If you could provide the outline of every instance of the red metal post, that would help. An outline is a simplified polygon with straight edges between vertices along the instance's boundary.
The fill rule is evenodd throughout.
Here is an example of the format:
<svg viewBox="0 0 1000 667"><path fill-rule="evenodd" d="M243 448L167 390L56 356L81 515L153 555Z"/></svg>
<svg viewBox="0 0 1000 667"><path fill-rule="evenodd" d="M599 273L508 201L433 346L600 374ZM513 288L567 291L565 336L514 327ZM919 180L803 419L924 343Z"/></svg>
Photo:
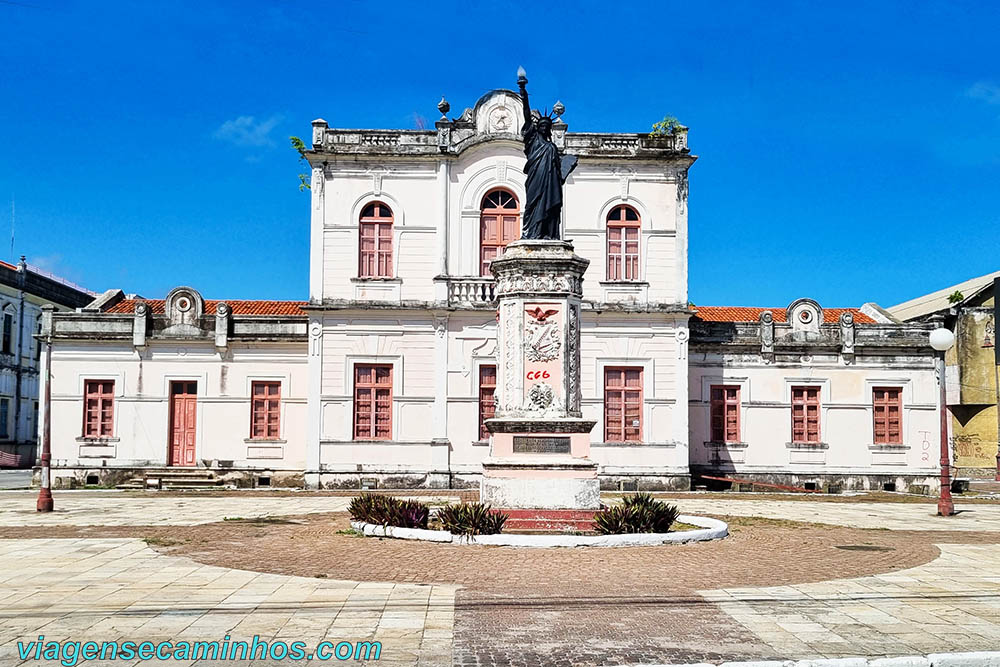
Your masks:
<svg viewBox="0 0 1000 667"><path fill-rule="evenodd" d="M50 333L46 341L45 369L44 378L45 387L44 396L44 416L42 437L41 474L40 489L36 507L38 512L51 512L55 508L51 491L51 376L51 363L52 337Z"/></svg>
<svg viewBox="0 0 1000 667"><path fill-rule="evenodd" d="M954 506L951 493L950 456L950 451L948 433L949 422L947 405L945 352L940 352L937 362L938 367L940 394L940 445L941 485L938 506L938 514L942 516L950 516L955 514Z"/></svg>

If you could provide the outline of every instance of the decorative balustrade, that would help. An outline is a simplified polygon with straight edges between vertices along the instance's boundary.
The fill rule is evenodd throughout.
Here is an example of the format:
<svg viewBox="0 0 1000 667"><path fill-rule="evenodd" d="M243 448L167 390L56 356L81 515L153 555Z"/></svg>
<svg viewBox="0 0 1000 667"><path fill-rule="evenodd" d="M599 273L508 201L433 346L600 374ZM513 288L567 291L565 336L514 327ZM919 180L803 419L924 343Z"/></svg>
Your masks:
<svg viewBox="0 0 1000 667"><path fill-rule="evenodd" d="M448 277L448 305L454 307L495 308L495 280L490 277Z"/></svg>

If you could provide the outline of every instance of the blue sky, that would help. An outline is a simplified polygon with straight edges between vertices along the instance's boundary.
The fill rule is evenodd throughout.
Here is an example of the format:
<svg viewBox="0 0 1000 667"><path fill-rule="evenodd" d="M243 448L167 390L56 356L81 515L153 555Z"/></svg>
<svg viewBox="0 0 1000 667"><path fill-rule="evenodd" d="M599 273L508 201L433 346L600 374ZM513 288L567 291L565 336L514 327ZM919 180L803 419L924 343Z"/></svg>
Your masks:
<svg viewBox="0 0 1000 667"><path fill-rule="evenodd" d="M458 112L491 87L513 87L518 64L526 66L537 105L563 100L571 131L644 131L668 113L691 127L690 146L700 158L690 173L690 295L696 304L782 306L803 295L835 307L874 301L886 306L1000 268L1000 61L997 50L1000 4L981 2L554 3L230 2L115 3L42 0L1 0L0 13L0 239L8 239L11 195L16 201L15 254L96 290L116 287L156 298L178 284L190 284L210 298L308 298L308 195L297 190L298 157L288 146L288 135L308 136L311 119L323 116L334 127L414 127L419 115L433 121L442 92ZM9 241L0 241L0 258L9 260Z"/></svg>

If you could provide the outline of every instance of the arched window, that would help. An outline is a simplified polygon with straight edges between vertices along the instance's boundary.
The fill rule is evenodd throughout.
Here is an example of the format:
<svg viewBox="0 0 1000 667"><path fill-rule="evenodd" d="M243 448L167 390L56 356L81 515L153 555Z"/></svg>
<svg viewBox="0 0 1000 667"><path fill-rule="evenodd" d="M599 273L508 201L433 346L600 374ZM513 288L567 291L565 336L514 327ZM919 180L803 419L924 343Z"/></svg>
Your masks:
<svg viewBox="0 0 1000 667"><path fill-rule="evenodd" d="M393 243L393 215L391 209L381 202L372 202L363 208L360 218L359 268L359 276L363 278L391 278L393 273L392 249Z"/></svg>
<svg viewBox="0 0 1000 667"><path fill-rule="evenodd" d="M639 242L641 221L637 211L628 205L620 205L613 208L607 217L607 252L608 258L607 281L636 281L640 279L639 262Z"/></svg>
<svg viewBox="0 0 1000 667"><path fill-rule="evenodd" d="M488 192L482 200L480 225L481 275L491 276L489 268L491 261L500 255L507 244L518 239L520 235L520 214L518 201L512 193L499 189Z"/></svg>

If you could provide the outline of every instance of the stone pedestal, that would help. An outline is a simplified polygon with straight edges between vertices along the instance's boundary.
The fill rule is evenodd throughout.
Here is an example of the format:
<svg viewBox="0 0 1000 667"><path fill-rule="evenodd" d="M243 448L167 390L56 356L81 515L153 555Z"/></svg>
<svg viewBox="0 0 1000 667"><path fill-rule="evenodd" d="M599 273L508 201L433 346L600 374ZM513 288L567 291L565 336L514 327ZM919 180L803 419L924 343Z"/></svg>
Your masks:
<svg viewBox="0 0 1000 667"><path fill-rule="evenodd" d="M596 422L582 418L580 379L580 303L582 295L582 276L590 262L574 254L572 244L562 241L523 240L509 244L501 257L490 264L497 283L498 309L497 379L495 417L485 422L491 434L491 455L483 462L482 501L504 508L593 509L599 508L599 486L596 463L590 460L590 432Z"/></svg>

